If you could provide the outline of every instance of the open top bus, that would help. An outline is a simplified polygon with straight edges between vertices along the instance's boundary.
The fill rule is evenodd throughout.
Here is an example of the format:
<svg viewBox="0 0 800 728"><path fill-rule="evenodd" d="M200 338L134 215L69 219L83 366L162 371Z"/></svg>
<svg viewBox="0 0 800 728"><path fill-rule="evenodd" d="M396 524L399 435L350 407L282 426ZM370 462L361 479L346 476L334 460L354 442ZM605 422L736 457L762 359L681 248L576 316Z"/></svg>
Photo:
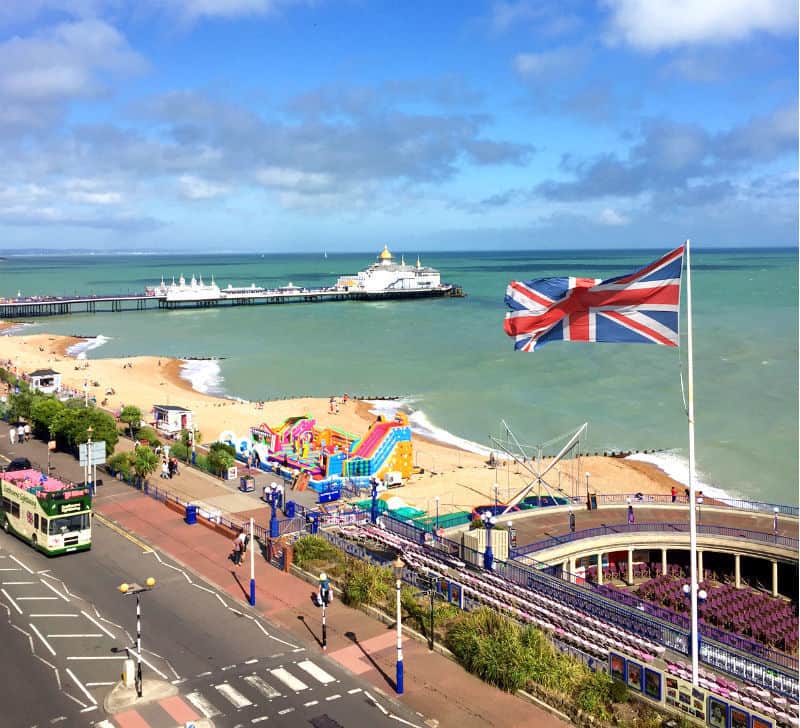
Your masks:
<svg viewBox="0 0 800 728"><path fill-rule="evenodd" d="M6 533L13 533L44 553L54 555L91 549L91 496L88 488L84 485L67 484L33 469L26 469L10 472L0 473L0 521Z"/></svg>

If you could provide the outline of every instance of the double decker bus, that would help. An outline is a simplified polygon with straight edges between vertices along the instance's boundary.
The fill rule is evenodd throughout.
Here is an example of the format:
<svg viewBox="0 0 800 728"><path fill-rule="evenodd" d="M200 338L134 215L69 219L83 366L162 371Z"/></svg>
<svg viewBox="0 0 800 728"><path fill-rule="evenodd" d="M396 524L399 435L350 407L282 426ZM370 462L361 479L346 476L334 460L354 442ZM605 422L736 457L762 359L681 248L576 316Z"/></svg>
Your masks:
<svg viewBox="0 0 800 728"><path fill-rule="evenodd" d="M91 549L91 495L86 485L66 484L33 469L16 471L0 473L0 519L6 533L13 533L45 554L54 555Z"/></svg>

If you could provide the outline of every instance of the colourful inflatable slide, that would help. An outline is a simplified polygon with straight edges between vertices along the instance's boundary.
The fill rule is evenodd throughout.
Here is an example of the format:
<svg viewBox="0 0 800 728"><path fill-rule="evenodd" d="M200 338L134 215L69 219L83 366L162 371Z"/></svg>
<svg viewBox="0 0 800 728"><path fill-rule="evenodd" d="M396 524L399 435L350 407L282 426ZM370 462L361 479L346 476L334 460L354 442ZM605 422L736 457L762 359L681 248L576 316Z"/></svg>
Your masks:
<svg viewBox="0 0 800 728"><path fill-rule="evenodd" d="M380 419L371 426L363 438L355 446L351 457L344 462L343 473L344 477L371 476L381 477L388 471L398 471L404 479L410 477L412 470L412 450L411 433L407 423L407 417L402 413L398 413L394 422L387 422Z"/></svg>

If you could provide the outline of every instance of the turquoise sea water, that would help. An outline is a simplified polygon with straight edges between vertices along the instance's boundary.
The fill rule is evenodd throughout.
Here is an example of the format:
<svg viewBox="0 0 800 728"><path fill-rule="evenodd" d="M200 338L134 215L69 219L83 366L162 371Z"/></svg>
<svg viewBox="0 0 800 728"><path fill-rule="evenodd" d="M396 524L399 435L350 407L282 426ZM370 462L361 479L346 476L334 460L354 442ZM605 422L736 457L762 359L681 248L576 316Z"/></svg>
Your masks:
<svg viewBox="0 0 800 728"><path fill-rule="evenodd" d="M456 436L487 447L490 434L501 436L503 418L526 443L543 443L588 421L588 451L662 449L655 459L661 466L685 480L687 428L681 390L681 352L658 346L632 345L550 344L534 354L515 353L502 328L505 289L509 280L556 275L608 277L634 270L666 251L523 251L424 255L423 262L441 270L443 280L464 286L467 298L393 302L313 304L70 316L38 320L33 330L109 338L87 357L135 354L225 357L216 364L196 364L189 373L199 386L252 400L309 395L400 395L413 410L413 425L446 440ZM798 267L796 250L695 250L693 256L696 422L698 471L706 486L757 499L798 502ZM13 257L0 264L0 295L139 291L166 276L197 273L225 285L323 285L372 263L371 255L265 256L249 255L177 257L145 255Z"/></svg>

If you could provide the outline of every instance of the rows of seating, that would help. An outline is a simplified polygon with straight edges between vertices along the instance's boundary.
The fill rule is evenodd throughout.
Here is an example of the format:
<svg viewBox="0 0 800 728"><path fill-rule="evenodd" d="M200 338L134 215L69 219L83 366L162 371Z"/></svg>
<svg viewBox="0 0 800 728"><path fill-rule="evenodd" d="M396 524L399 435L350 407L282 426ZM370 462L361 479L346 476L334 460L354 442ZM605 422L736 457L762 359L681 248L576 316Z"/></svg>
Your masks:
<svg viewBox="0 0 800 728"><path fill-rule="evenodd" d="M721 628L729 632L752 638L761 643L791 653L796 653L799 633L795 607L788 601L748 589L737 589L731 585L701 581L698 587L707 593L707 598L699 604L700 625L708 624ZM683 590L686 581L668 576L660 576L641 584L636 591L637 595L650 602L661 605L680 613L688 611L688 603Z"/></svg>

